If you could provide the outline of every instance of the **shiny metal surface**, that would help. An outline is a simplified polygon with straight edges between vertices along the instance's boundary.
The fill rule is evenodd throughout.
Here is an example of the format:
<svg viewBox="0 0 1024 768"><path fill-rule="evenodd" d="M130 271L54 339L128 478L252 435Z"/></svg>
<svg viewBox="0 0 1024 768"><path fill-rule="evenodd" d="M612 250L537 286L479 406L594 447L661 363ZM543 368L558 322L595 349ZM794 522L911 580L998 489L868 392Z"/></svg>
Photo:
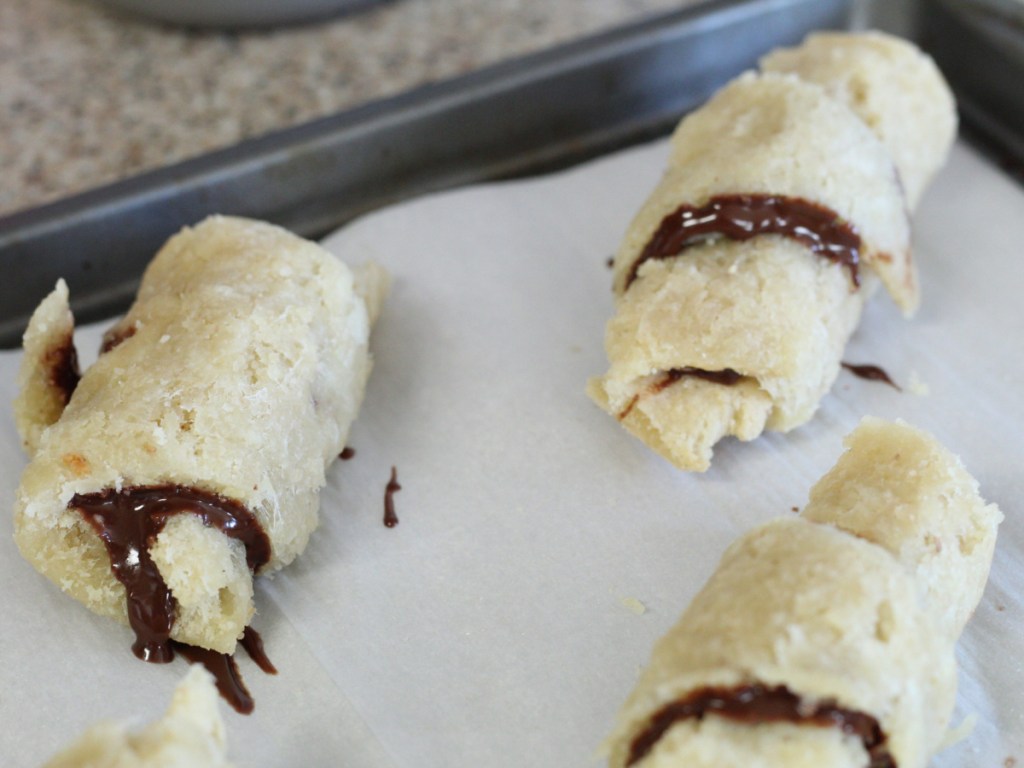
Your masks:
<svg viewBox="0 0 1024 768"><path fill-rule="evenodd" d="M925 0L921 5L918 17L918 31L922 44L934 58L953 88L964 123L974 138L979 138L996 160L1008 166L1016 165L1017 177L1024 178L1020 170L1024 165L1024 4L1002 0L985 0L981 2L965 2L961 0Z"/></svg>
<svg viewBox="0 0 1024 768"><path fill-rule="evenodd" d="M384 0L96 0L126 13L160 22L193 27L227 29L276 26L286 24L306 23L342 13L352 12Z"/></svg>
<svg viewBox="0 0 1024 768"><path fill-rule="evenodd" d="M679 117L774 46L796 44L810 29L845 26L849 3L844 0L712 0L706 3L306 124L0 220L0 346L15 346L31 312L60 276L68 281L78 321L98 320L122 310L130 300L144 266L169 235L213 212L267 219L310 237L319 236L360 214L395 201L458 185L555 169L667 132Z"/></svg>

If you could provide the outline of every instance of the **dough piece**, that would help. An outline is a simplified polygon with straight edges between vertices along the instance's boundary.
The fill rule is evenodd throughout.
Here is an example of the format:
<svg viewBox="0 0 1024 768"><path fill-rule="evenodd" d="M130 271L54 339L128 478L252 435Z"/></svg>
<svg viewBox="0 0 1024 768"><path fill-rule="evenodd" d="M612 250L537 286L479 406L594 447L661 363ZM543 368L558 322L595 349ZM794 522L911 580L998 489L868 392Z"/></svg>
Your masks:
<svg viewBox="0 0 1024 768"><path fill-rule="evenodd" d="M211 676L200 667L193 667L177 687L164 717L133 733L124 723L106 721L93 726L77 741L50 760L43 768L230 768L226 752L225 727L217 705L217 695Z"/></svg>
<svg viewBox="0 0 1024 768"><path fill-rule="evenodd" d="M359 407L371 365L367 347L371 320L388 282L378 268L359 272L365 296L356 291L351 270L322 248L269 224L235 218L213 217L172 237L147 268L133 308L106 334L103 353L84 374L60 419L43 431L15 498L15 538L24 556L44 575L95 612L126 621L126 590L113 574L107 548L83 510L83 499L125 500L124 492L183 495L186 514L171 514L147 551L176 603L171 639L229 654L253 614L252 570L273 571L286 565L302 551L317 521L318 499L328 465L339 455ZM251 543L226 535L199 514L198 492L250 524ZM136 654L165 653L166 643L158 639ZM39 364L27 349L23 366L30 370ZM36 314L25 339L40 333ZM141 519L154 520L153 498ZM148 644L133 620L142 647Z"/></svg>
<svg viewBox="0 0 1024 768"><path fill-rule="evenodd" d="M630 226L615 261L616 313L605 332L609 371L589 383L588 394L622 424L681 469L707 470L715 442L730 434L750 441L766 428L785 431L809 420L838 373L841 355L879 275L906 310L917 302L916 278L910 256L908 223L892 162L882 144L849 109L827 97L822 89L788 76L744 74L680 124L673 138L669 170ZM649 258L634 268L666 217L685 203L700 207L713 198L735 194L784 196L821 206L856 228L860 242L859 290L850 268L811 252L805 244L779 234L765 234L746 240L716 238L684 248L679 258ZM675 384L657 389L667 372L686 370L739 373L741 385Z"/></svg>
<svg viewBox="0 0 1024 768"><path fill-rule="evenodd" d="M810 500L802 514L809 521L830 524L885 548L915 574L916 583L942 630L950 639L958 637L978 604L988 577L996 540L996 528L1003 516L995 505L986 505L979 495L977 482L966 470L958 458L932 437L902 422L891 424L875 418L867 418L843 441L847 449L835 466L811 489Z"/></svg>
<svg viewBox="0 0 1024 768"><path fill-rule="evenodd" d="M912 44L900 38L878 32L854 35L830 32L811 34L799 47L775 50L760 61L762 71L794 73L804 80L823 86L830 96L846 104L877 134L889 151L900 173L909 207L914 209L927 184L942 165L956 135L957 117L953 95L932 59Z"/></svg>
<svg viewBox="0 0 1024 768"><path fill-rule="evenodd" d="M25 450L29 454L35 453L43 430L59 419L80 377L76 352L73 341L74 320L68 302L68 289L64 280L59 280L55 289L35 310L24 337L25 364L20 367L18 378L18 393L14 402L15 422Z"/></svg>
<svg viewBox="0 0 1024 768"><path fill-rule="evenodd" d="M615 313L606 330L607 373L588 382L587 394L623 426L681 469L703 471L709 468L714 444L728 435L751 441L767 429L786 432L808 421L837 376L845 344L857 326L865 302L880 282L906 315L913 314L920 297L911 253L907 201L887 142L896 148L917 190L942 162L951 137L949 94L935 68L911 46L879 35L837 35L835 62L813 83L801 77L820 53L817 37L791 55L764 60L776 71L741 75L681 122L672 138L668 170L627 230L614 262ZM925 83L920 99L935 99L936 139L917 147L912 130L897 127L922 119L901 103L893 115L877 116L899 100L882 86L885 72L906 65L912 73L891 81ZM864 80L863 98L832 98ZM716 215L725 226L701 230Z"/></svg>
<svg viewBox="0 0 1024 768"><path fill-rule="evenodd" d="M814 489L805 516L774 520L745 535L728 549L716 571L679 621L659 642L608 743L611 766L714 768L799 768L888 766L923 768L941 744L955 698L956 673L954 647L960 629L949 624L943 601L957 601L955 615L970 615L981 592L963 589L936 601L926 579L949 581L965 575L986 577L1000 514L994 506L986 507L957 459L927 435L904 425L867 420L847 439L848 452ZM989 553L988 558L935 557L922 569L918 543L921 531L953 531L958 515L978 536L975 550ZM836 526L853 519L864 522L856 536ZM899 449L886 451L887 465L878 465L880 446L888 440ZM846 503L858 499L857 514L851 515ZM927 475L919 480L912 473L924 465Z"/></svg>
<svg viewBox="0 0 1024 768"><path fill-rule="evenodd" d="M848 273L823 259L810 257L802 245L772 235L744 242L722 241L690 247L683 258L648 262L643 275L617 303L617 312L607 325L605 344L611 365L604 377L590 381L587 394L650 447L682 469L704 471L710 466L713 446L726 434L752 441L766 428L787 431L809 420L837 375L841 354L860 317L868 285L851 292ZM734 383L722 383L685 375L673 383L666 372L688 367L709 372L732 370L741 375Z"/></svg>
<svg viewBox="0 0 1024 768"><path fill-rule="evenodd" d="M859 231L861 262L878 273L900 308L912 312L919 300L916 276L911 258L909 225L903 195L891 156L875 135L848 107L828 97L824 89L791 75L746 73L726 85L706 104L683 119L672 136L669 166L662 180L629 227L614 262L614 284L618 295L625 293L632 268L664 218L685 203L701 206L714 196L762 194L802 199L824 207ZM640 266L639 277L653 260Z"/></svg>

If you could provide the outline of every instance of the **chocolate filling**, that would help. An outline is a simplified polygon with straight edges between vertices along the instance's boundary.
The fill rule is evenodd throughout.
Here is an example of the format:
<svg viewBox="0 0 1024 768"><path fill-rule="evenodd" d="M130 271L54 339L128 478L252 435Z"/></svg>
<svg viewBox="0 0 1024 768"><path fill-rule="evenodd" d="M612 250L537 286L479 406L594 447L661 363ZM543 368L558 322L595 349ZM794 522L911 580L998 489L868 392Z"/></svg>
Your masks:
<svg viewBox="0 0 1024 768"><path fill-rule="evenodd" d="M741 241L765 234L776 234L796 240L818 255L832 260L848 268L853 286L859 286L858 264L861 239L856 229L829 208L802 198L761 194L714 195L704 206L682 205L664 218L627 274L624 288L628 288L637 277L640 266L647 260L673 257L689 246L710 237L719 236Z"/></svg>
<svg viewBox="0 0 1024 768"><path fill-rule="evenodd" d="M239 642L246 651L249 656L265 674L277 675L277 669L270 660L265 651L262 639L258 632L250 626L244 630L243 636Z"/></svg>
<svg viewBox="0 0 1024 768"><path fill-rule="evenodd" d="M105 332L103 336L99 352L101 355L110 351L129 338L135 335L137 330L135 325L131 325L123 328L114 327Z"/></svg>
<svg viewBox="0 0 1024 768"><path fill-rule="evenodd" d="M66 337L59 343L46 351L43 363L48 372L49 383L53 389L60 393L65 405L69 402L81 378L77 353L72 334L68 333Z"/></svg>
<svg viewBox="0 0 1024 768"><path fill-rule="evenodd" d="M653 386L653 393L658 393L677 381L685 377L693 377L725 386L732 386L736 384L743 378L741 374L730 368L717 371L710 371L692 367L670 369L664 372L661 379Z"/></svg>
<svg viewBox="0 0 1024 768"><path fill-rule="evenodd" d="M239 714L250 714L254 709L254 702L242 678L235 660L231 655L175 641L171 641L171 647L190 662L201 664L213 675L218 692Z"/></svg>
<svg viewBox="0 0 1024 768"><path fill-rule="evenodd" d="M841 362L842 367L862 379L874 381L880 381L893 387L898 391L902 391L900 387L892 380L885 370L878 366L867 364L860 365Z"/></svg>
<svg viewBox="0 0 1024 768"><path fill-rule="evenodd" d="M712 371L691 367L669 369L661 373L659 378L647 387L642 394L647 395L654 395L659 393L684 377L698 378L725 386L733 386L742 379L743 375L729 368L718 371ZM641 393L637 393L617 417L620 421L626 418L639 400Z"/></svg>
<svg viewBox="0 0 1024 768"><path fill-rule="evenodd" d="M355 449L347 446L342 449L339 455L339 459L346 461L352 459L356 454Z"/></svg>
<svg viewBox="0 0 1024 768"><path fill-rule="evenodd" d="M191 663L201 663L214 678L217 689L223 698L240 714L250 714L254 708L254 702L243 680L233 656L171 640L171 647ZM251 627L247 627L239 643L261 670L268 674L277 674L277 670L266 655L260 635Z"/></svg>
<svg viewBox="0 0 1024 768"><path fill-rule="evenodd" d="M108 489L95 493L74 495L68 504L69 509L77 509L102 539L106 547L114 575L125 587L129 622L136 636L132 651L142 660L165 664L174 658L174 647L169 639L176 614L176 602L152 558L149 550L169 519L178 514L198 515L204 525L216 527L228 537L241 541L245 545L248 568L254 573L269 560L271 551L269 538L254 515L239 502L204 490L175 485L124 488L120 491Z"/></svg>
<svg viewBox="0 0 1024 768"><path fill-rule="evenodd" d="M384 505L384 516L383 521L385 526L390 528L396 526L399 522L395 509L393 496L397 491L401 490L401 486L398 482L396 468L393 466L391 470L391 476L385 490Z"/></svg>
<svg viewBox="0 0 1024 768"><path fill-rule="evenodd" d="M646 728L636 735L631 743L626 765L630 766L645 758L671 726L686 719L701 719L709 713L745 725L755 725L785 722L805 726L839 728L843 733L860 738L869 757L867 768L896 768L896 763L886 746L887 738L876 719L867 714L843 708L833 701L825 700L812 705L784 686L769 687L757 684L733 687L710 687L698 689L681 699L664 706L652 716Z"/></svg>
<svg viewBox="0 0 1024 768"><path fill-rule="evenodd" d="M236 660L230 655L170 640L172 648L191 663L201 663L214 678L216 687L223 698L240 714L250 714L254 709L254 702L239 671ZM268 674L277 674L277 670L266 655L260 635L251 627L247 627L239 643L261 670Z"/></svg>

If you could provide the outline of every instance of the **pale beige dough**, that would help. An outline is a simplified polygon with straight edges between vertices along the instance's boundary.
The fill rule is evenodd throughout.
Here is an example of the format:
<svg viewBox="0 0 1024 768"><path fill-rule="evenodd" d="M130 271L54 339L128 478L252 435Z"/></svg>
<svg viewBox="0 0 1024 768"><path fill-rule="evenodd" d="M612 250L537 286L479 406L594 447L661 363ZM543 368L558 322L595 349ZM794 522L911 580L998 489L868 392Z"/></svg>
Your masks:
<svg viewBox="0 0 1024 768"><path fill-rule="evenodd" d="M823 86L832 97L847 105L876 133L888 149L900 173L909 207L914 209L928 183L944 162L957 131L957 116L953 95L933 60L914 45L900 38L880 32L872 32L855 35L822 31L811 35L798 47L774 51L760 61L762 71L794 73L804 80Z"/></svg>
<svg viewBox="0 0 1024 768"><path fill-rule="evenodd" d="M684 203L700 206L716 195L760 193L801 198L826 207L857 229L862 239L861 260L879 274L898 305L909 313L919 301L916 275L911 256L909 225L903 195L891 156L877 137L849 108L829 97L824 89L791 75L747 72L729 83L703 106L683 119L672 136L668 170L630 225L614 261L616 290L622 293L629 269L665 216Z"/></svg>
<svg viewBox="0 0 1024 768"><path fill-rule="evenodd" d="M124 723L105 721L93 726L76 741L47 762L44 768L229 768L224 724L219 711L212 677L200 667L193 667L175 690L169 708L162 718L137 730L132 730Z"/></svg>
<svg viewBox="0 0 1024 768"><path fill-rule="evenodd" d="M617 312L607 325L605 344L610 364L605 376L590 381L588 394L642 441L683 469L703 471L710 466L713 446L727 434L751 441L766 429L788 430L809 420L835 379L844 345L858 323L866 295L874 287L869 276L861 291L851 291L848 274L822 259L810 258L803 246L781 237L765 236L744 243L722 240L690 248L684 258L649 262L644 274L617 303ZM649 393L660 372L686 366L712 371L732 369L746 378L730 387L687 376L656 394Z"/></svg>
<svg viewBox="0 0 1024 768"><path fill-rule="evenodd" d="M867 419L847 440L848 451L812 491L812 501L802 517L779 518L744 535L728 549L715 572L679 621L658 643L607 744L611 766L626 766L633 742L660 709L704 687L783 686L807 703L830 702L877 719L889 750L899 768L923 768L941 744L955 698L956 675L954 645L961 628L950 624L944 602L953 602L955 616L969 616L981 594L978 589L961 589L937 601L928 579L951 583L959 577L985 581L1000 514L994 506L986 506L957 459L928 435L903 425ZM861 742L836 728L784 723L747 725L710 713L700 720L681 720L672 725L636 765L642 768L737 768L755 765L776 768L866 767L867 755ZM975 551L988 553L988 558L935 558L923 569L918 545L922 530L951 532L965 527L975 531ZM884 468L877 465L882 444L890 444ZM858 520L856 535L838 527ZM857 499L853 515L847 505Z"/></svg>
<svg viewBox="0 0 1024 768"><path fill-rule="evenodd" d="M955 697L955 669L952 647L935 629L930 616L922 608L911 575L883 549L839 531L796 518L777 520L748 533L729 549L716 571L673 629L658 643L635 691L620 716L610 765L625 766L629 743L659 708L704 686L783 685L806 701L834 700L846 709L874 715L890 738L889 747L901 768L925 765L930 744L940 740ZM722 750L707 750L709 761L695 765L682 758L698 748L678 736L676 742L661 740L638 766L671 765L705 768L724 765L716 757ZM827 753L847 750L841 730L803 726ZM822 768L816 749L794 749L786 768ZM752 726L757 731L776 730L776 726ZM701 742L707 738L691 724Z"/></svg>
<svg viewBox="0 0 1024 768"><path fill-rule="evenodd" d="M24 556L44 575L95 612L126 621L124 589L113 577L104 545L79 512L67 507L74 494L137 486L176 484L203 489L238 501L255 514L271 541L272 553L267 572L285 566L301 552L317 522L318 499L327 467L344 447L350 425L356 417L370 369L368 344L371 322L387 286L387 277L371 265L359 273L360 294L350 269L322 248L269 224L235 218L213 217L172 237L146 270L135 304L112 331L123 340L86 370L65 411L42 434L16 494L14 536ZM150 550L179 605L174 640L230 653L253 613L252 582L243 546L186 514L171 519ZM35 338L53 303L67 300L60 288L34 315L25 339ZM23 371L37 365L30 347L23 362Z"/></svg>
<svg viewBox="0 0 1024 768"><path fill-rule="evenodd" d="M766 430L789 431L810 420L837 376L846 343L858 325L863 306L880 283L907 316L919 305L919 291L910 242L908 203L896 168L901 162L918 190L942 163L956 125L947 89L933 64L910 45L877 34L816 37L790 53L765 58L766 73L744 73L680 123L672 138L668 169L627 230L614 262L615 314L606 327L607 373L588 382L588 395L632 433L682 470L706 471L715 445L726 436L750 441ZM700 207L716 196L759 194L803 199L832 211L861 237L858 289L849 269L784 236L769 234L742 241L714 238L687 247L676 257L647 259L634 273L635 264L664 219L684 204ZM687 369L740 374L740 384L729 386L686 377L665 388L658 385L668 371ZM898 87L925 84L909 102L936 101L920 114L898 101ZM824 53L827 42L836 52L822 72L802 77ZM939 114L934 127L899 127ZM938 137L918 147L914 129ZM840 97L852 88L864 98ZM894 86L882 88L888 70Z"/></svg>
<svg viewBox="0 0 1024 768"><path fill-rule="evenodd" d="M894 424L867 417L845 440L846 450L835 466L811 489L810 500L802 514L806 519L835 526L886 548L915 574L916 583L942 631L951 638L958 637L980 599L987 580L996 541L995 530L1003 515L994 504L986 504L978 494L978 484L953 453L927 434L901 422Z"/></svg>
<svg viewBox="0 0 1024 768"><path fill-rule="evenodd" d="M68 302L68 289L64 280L59 280L55 289L36 309L23 340L25 363L20 367L18 377L18 393L14 402L14 414L17 428L26 452L32 455L38 446L42 431L59 418L67 403L67 395L54 380L54 360L72 341L74 322Z"/></svg>

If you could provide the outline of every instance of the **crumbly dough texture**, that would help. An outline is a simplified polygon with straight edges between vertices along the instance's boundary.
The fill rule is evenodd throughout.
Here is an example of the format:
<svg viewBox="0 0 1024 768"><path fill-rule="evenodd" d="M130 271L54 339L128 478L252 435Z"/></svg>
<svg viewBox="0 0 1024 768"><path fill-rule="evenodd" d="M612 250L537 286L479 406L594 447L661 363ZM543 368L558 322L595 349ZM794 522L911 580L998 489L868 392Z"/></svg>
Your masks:
<svg viewBox="0 0 1024 768"><path fill-rule="evenodd" d="M301 552L317 522L318 497L327 466L339 455L359 407L371 364L368 347L371 322L388 284L381 269L370 266L359 271L359 293L351 270L322 248L269 224L236 218L213 217L172 237L146 270L135 304L108 334L123 339L86 371L61 417L45 430L17 489L14 536L24 556L55 584L98 613L126 621L124 588L113 576L103 543L79 513L66 507L74 494L137 486L176 484L195 487L237 500L254 513L270 538L273 553L265 571L281 568ZM253 613L252 581L242 544L202 525L197 517L182 514L170 520L151 548L152 557L179 604L173 639L230 653ZM31 323L25 339L41 333L36 318L49 314L40 310ZM22 370L36 365L31 348L27 348Z"/></svg>
<svg viewBox="0 0 1024 768"><path fill-rule="evenodd" d="M913 573L922 597L944 634L956 640L982 597L996 544L995 529L1004 516L995 504L986 504L979 495L978 484L954 454L924 432L898 421L896 426L875 418L866 418L844 441L847 449L836 464L811 490L809 502L801 514L810 521L833 525L885 548Z"/></svg>
<svg viewBox="0 0 1024 768"><path fill-rule="evenodd" d="M931 178L942 164L956 135L957 117L953 95L933 60L914 45L900 38L879 32L870 32L858 35L824 32L810 35L799 47L775 50L760 61L761 69L766 72L791 73L825 88L831 97L847 105L875 132L888 149L899 171L909 207L914 208Z"/></svg>
<svg viewBox="0 0 1024 768"><path fill-rule="evenodd" d="M916 269L911 256L908 205L890 147L899 148L902 171L919 189L942 163L956 126L947 89L932 64L909 44L871 34L815 37L794 52L765 59L772 71L744 73L680 123L673 137L667 172L628 228L614 262L615 313L606 330L607 373L587 383L590 397L654 450L682 469L704 471L709 467L714 445L728 435L751 441L766 429L788 431L809 420L836 378L846 342L857 327L864 303L881 283L907 315L919 304ZM860 290L854 290L849 271L783 236L764 235L740 242L719 238L686 248L678 257L647 260L629 283L632 267L666 215L685 203L699 207L716 195L760 193L798 197L827 207L856 229L861 238ZM689 367L709 371L731 369L744 377L738 386L678 382L662 389L652 385L664 371ZM918 113L903 103L892 116L886 111L900 99L890 89L914 86L919 81L925 84L913 100L937 101L925 115L942 114L933 128L918 127ZM839 55L814 78L803 76L834 40ZM912 130L935 132L928 142L916 142ZM910 71L885 83L886 73L906 66ZM861 97L835 98L861 82L856 91Z"/></svg>
<svg viewBox="0 0 1024 768"><path fill-rule="evenodd" d="M607 326L605 343L610 365L605 375L588 383L590 396L649 446L682 468L702 471L709 468L714 444L727 434L751 441L767 428L786 431L809 420L836 377L843 348L859 321L865 297L874 287L870 276L860 291L850 291L849 274L821 258L810 258L802 245L780 237L760 237L744 243L725 240L690 247L684 258L648 262L643 275L618 302L616 313ZM649 392L659 372L688 366L711 371L730 368L745 376L737 385L725 386L688 376L656 393Z"/></svg>
<svg viewBox="0 0 1024 768"><path fill-rule="evenodd" d="M25 363L20 367L18 377L18 392L13 405L16 426L26 452L31 455L38 446L42 431L59 418L67 403L66 394L53 379L53 358L56 353L71 342L74 328L73 316L68 303L68 287L62 278L54 290L35 310L24 337Z"/></svg>
<svg viewBox="0 0 1024 768"><path fill-rule="evenodd" d="M99 723L88 730L75 742L50 760L43 768L231 768L227 755L225 727L218 708L217 696L212 677L202 667L193 667L175 690L169 708L162 718L134 732L124 723L106 721Z"/></svg>
<svg viewBox="0 0 1024 768"><path fill-rule="evenodd" d="M700 206L716 195L761 193L801 198L834 210L842 220L855 225L862 239L861 259L881 276L902 309L912 311L917 303L917 280L911 259L909 225L901 188L891 156L876 136L848 107L829 97L822 87L804 81L794 75L747 72L729 83L700 108L683 119L672 136L668 170L629 227L614 262L616 291L622 293L629 270L665 216L684 203Z"/></svg>
<svg viewBox="0 0 1024 768"><path fill-rule="evenodd" d="M867 419L847 440L847 452L812 491L812 501L801 517L779 518L743 536L728 549L714 574L681 618L656 647L607 744L611 766L626 766L632 742L662 707L706 686L782 685L808 702L830 701L876 718L887 738L886 745L899 768L923 768L940 745L954 704L956 677L954 646L961 627L950 623L944 603L955 602L954 616L969 616L981 595L975 580L985 581L1001 515L995 506L986 506L957 458L928 435L901 423L893 424ZM711 714L673 724L637 766L644 768L708 768L864 766L869 762L861 741L834 728L786 723L746 725ZM934 556L924 567L919 546L922 531L949 533L968 528L977 538L971 558ZM951 583L968 576L973 588L940 595L927 583Z"/></svg>

